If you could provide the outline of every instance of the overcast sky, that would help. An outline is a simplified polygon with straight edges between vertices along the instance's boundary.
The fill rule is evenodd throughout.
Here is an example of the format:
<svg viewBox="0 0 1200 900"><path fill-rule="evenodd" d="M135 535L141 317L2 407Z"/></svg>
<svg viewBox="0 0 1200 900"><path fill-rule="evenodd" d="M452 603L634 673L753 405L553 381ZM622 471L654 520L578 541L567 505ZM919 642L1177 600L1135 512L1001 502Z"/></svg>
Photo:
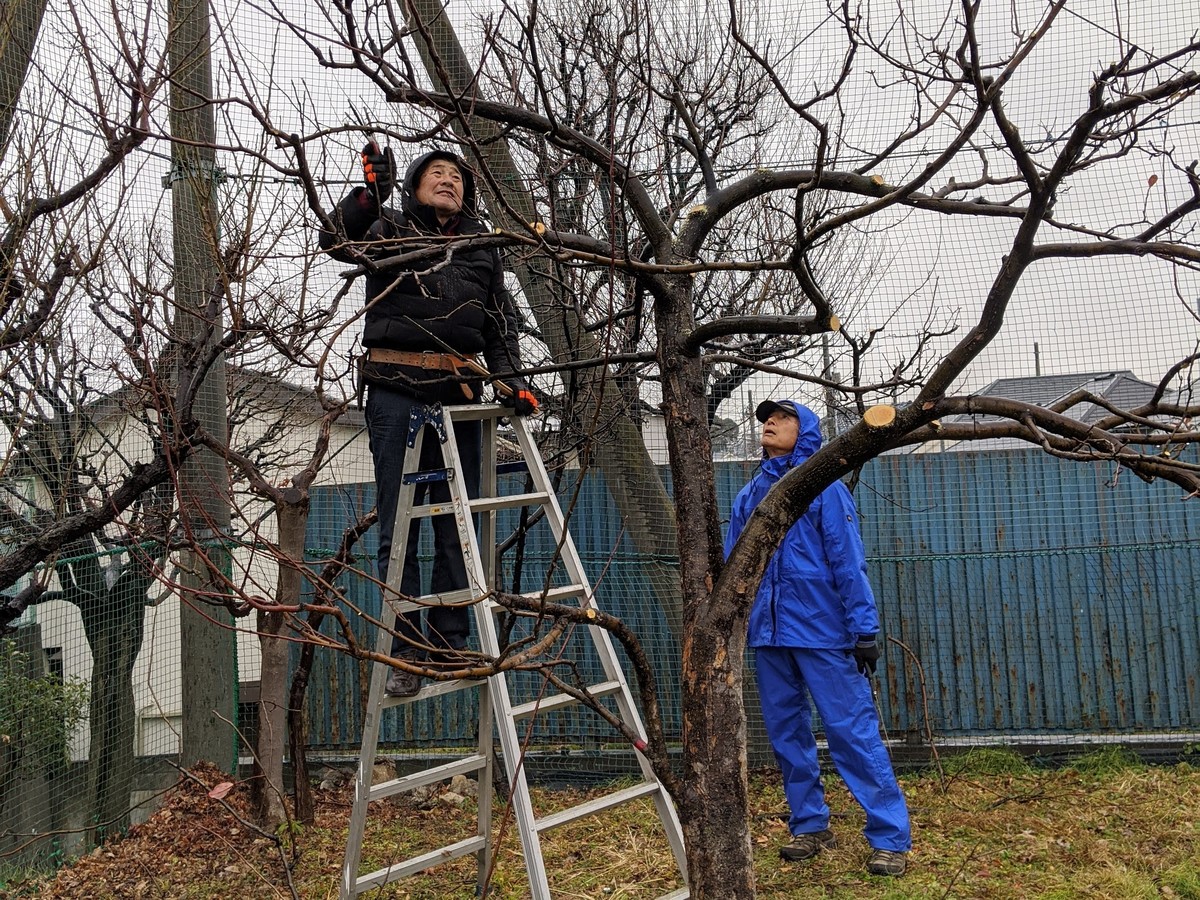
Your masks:
<svg viewBox="0 0 1200 900"><path fill-rule="evenodd" d="M1154 381L1169 364L1196 348L1197 326L1184 301L1195 305L1200 286L1194 273L1181 273L1153 260L1117 259L1105 261L1043 264L1022 281L1002 334L959 387L975 389L1002 375L1126 369ZM853 333L888 327L866 379L885 377L891 365L908 355L924 323L958 323L959 332L939 344L948 347L975 318L1015 225L994 218L972 222L921 213L872 231L868 245L877 275L864 282L843 313ZM1093 2L1074 3L1006 91L1007 109L1024 134L1034 137L1060 136L1083 106L1093 73L1120 53L1119 33L1145 51L1162 51L1187 41L1196 25L1191 2ZM235 0L214 0L218 53L224 44L236 49L249 82L280 128L301 132L393 114L359 74L321 70L306 47L253 5ZM1149 152L1135 154L1075 183L1059 200L1056 216L1103 228L1154 217L1179 194L1182 179ZM765 27L777 49L793 34L816 35L787 59L793 78L810 83L839 64L839 39L822 5L801 0L753 5L747 25ZM882 87L878 75L883 66L863 53L839 100L850 113L843 138L864 153L883 147L905 123L912 97L900 86ZM357 178L357 135L337 135L310 149L310 157L326 184L325 202L332 204ZM986 3L980 39L985 54L1003 52L1015 42L1011 11L1016 11L1018 31L1033 28L1047 4L1021 0L1015 3ZM137 203L126 205L122 212L161 219L169 209L159 178L168 169L163 146L151 144L138 156L143 169ZM1143 146L1174 149L1183 163L1200 155L1200 116L1194 99L1174 116L1176 127L1149 135ZM903 5L913 26L927 31L946 26L946 0L894 3L863 3L864 18L880 27ZM40 54L45 73L68 63L61 4L52 0ZM767 144L761 165L786 167L806 163L809 144L782 140ZM449 6L468 47L477 46L481 4L452 0ZM282 5L294 23L329 32L314 3L286 0ZM272 182L267 172L267 191L283 211L303 212L303 199L297 186ZM905 178L927 161L923 154L909 152L879 168L889 183ZM342 265L326 260L311 270L308 291L335 291ZM760 377L748 388L757 396L794 392L793 386ZM281 278L297 277L302 246L291 260L284 252L274 264ZM684 2L654 8L664 22L700 7ZM724 2L688 22L707 21L718 35ZM978 160L967 153L954 174L972 175ZM925 152L937 151L947 134L934 131L924 143ZM354 330L341 339L343 352L351 352ZM737 417L745 396L722 413ZM239 160L225 153L222 163L236 170ZM229 67L218 59L218 79L225 79ZM245 189L234 181L230 193Z"/></svg>

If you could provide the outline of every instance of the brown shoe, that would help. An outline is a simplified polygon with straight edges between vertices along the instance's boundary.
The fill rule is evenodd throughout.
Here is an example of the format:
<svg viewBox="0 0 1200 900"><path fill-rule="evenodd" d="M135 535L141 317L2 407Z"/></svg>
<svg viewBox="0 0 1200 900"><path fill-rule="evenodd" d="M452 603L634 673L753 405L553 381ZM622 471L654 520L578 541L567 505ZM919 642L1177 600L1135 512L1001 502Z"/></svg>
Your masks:
<svg viewBox="0 0 1200 900"><path fill-rule="evenodd" d="M906 872L906 853L902 852L875 849L867 863L867 872L873 875L898 877Z"/></svg>
<svg viewBox="0 0 1200 900"><path fill-rule="evenodd" d="M805 861L813 858L823 849L834 849L838 846L835 836L828 828L819 832L794 835L790 843L780 848L779 854L782 859L789 861Z"/></svg>

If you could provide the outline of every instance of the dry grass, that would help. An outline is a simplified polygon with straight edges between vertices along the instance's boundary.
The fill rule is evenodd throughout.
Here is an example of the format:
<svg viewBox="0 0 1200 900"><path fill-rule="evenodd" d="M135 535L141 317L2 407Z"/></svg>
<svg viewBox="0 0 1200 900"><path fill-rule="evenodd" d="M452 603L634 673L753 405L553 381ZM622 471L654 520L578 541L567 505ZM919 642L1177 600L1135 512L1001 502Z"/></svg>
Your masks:
<svg viewBox="0 0 1200 900"><path fill-rule="evenodd" d="M776 850L787 839L786 808L776 775L767 772L752 781L753 835L760 898L962 898L1066 900L1070 898L1200 900L1200 771L1189 766L1143 767L1109 751L1079 760L1070 768L1036 772L1011 755L993 751L967 756L941 778L926 774L901 779L914 817L915 843L909 874L895 881L867 876L862 870L868 851L861 837L862 814L837 778L826 780L841 848L806 864L781 864ZM316 825L296 833L290 853L245 826L246 801L240 786L219 802L195 785L182 785L153 818L130 835L61 871L53 881L9 886L9 896L52 898L286 898L292 896L282 859L290 859L295 897L335 898L350 799L347 789L324 793ZM641 801L545 834L543 850L555 898L625 900L657 897L679 885L677 873L650 803ZM364 872L473 834L475 806L420 808L405 802L378 803L364 851ZM476 896L476 863L469 856L365 896L414 900L467 900ZM519 845L503 804L497 804L495 827L504 829L488 896L510 900L527 896ZM582 801L586 792L537 790L534 803L542 814Z"/></svg>

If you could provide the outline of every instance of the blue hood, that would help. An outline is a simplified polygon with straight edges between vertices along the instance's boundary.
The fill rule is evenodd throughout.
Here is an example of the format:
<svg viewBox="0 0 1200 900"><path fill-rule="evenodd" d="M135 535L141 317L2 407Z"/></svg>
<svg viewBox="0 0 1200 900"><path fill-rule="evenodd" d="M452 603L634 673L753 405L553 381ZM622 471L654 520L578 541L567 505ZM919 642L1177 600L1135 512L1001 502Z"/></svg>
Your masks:
<svg viewBox="0 0 1200 900"><path fill-rule="evenodd" d="M844 483L836 480L815 498L808 508L789 529L768 562L749 615L747 638L750 647L826 648L850 651L860 635L874 635L880 627L867 572L857 513L850 493ZM798 417L798 441L790 454L763 460L759 469L733 501L724 550L727 558L753 512L772 487L792 469L807 461L822 445L819 419L813 411L797 401L783 400L762 404L767 414L775 407L785 407ZM756 410L757 419L767 418Z"/></svg>
<svg viewBox="0 0 1200 900"><path fill-rule="evenodd" d="M818 416L806 406L794 400L771 401L782 407L789 407L798 418L799 424L797 441L793 451L787 457L777 457L776 459L784 462L784 468L797 467L814 454L821 446L823 441ZM764 465L770 462L763 450Z"/></svg>

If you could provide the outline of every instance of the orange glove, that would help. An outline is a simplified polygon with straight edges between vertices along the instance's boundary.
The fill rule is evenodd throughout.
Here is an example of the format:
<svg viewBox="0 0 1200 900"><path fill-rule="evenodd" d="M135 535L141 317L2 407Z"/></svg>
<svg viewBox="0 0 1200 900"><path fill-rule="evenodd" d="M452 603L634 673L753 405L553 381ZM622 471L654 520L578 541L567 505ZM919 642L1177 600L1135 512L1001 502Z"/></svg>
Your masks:
<svg viewBox="0 0 1200 900"><path fill-rule="evenodd" d="M510 390L504 391L498 390L497 392L500 402L504 405L511 408L517 416L537 415L539 408L539 404L537 399L531 391L519 380L501 382Z"/></svg>
<svg viewBox="0 0 1200 900"><path fill-rule="evenodd" d="M517 391L515 399L514 410L518 416L536 415L539 410L539 405L538 401L532 392L526 389Z"/></svg>
<svg viewBox="0 0 1200 900"><path fill-rule="evenodd" d="M367 143L361 153L364 176L369 192L380 205L387 200L393 190L395 169L393 155L390 147L382 150L373 139Z"/></svg>

